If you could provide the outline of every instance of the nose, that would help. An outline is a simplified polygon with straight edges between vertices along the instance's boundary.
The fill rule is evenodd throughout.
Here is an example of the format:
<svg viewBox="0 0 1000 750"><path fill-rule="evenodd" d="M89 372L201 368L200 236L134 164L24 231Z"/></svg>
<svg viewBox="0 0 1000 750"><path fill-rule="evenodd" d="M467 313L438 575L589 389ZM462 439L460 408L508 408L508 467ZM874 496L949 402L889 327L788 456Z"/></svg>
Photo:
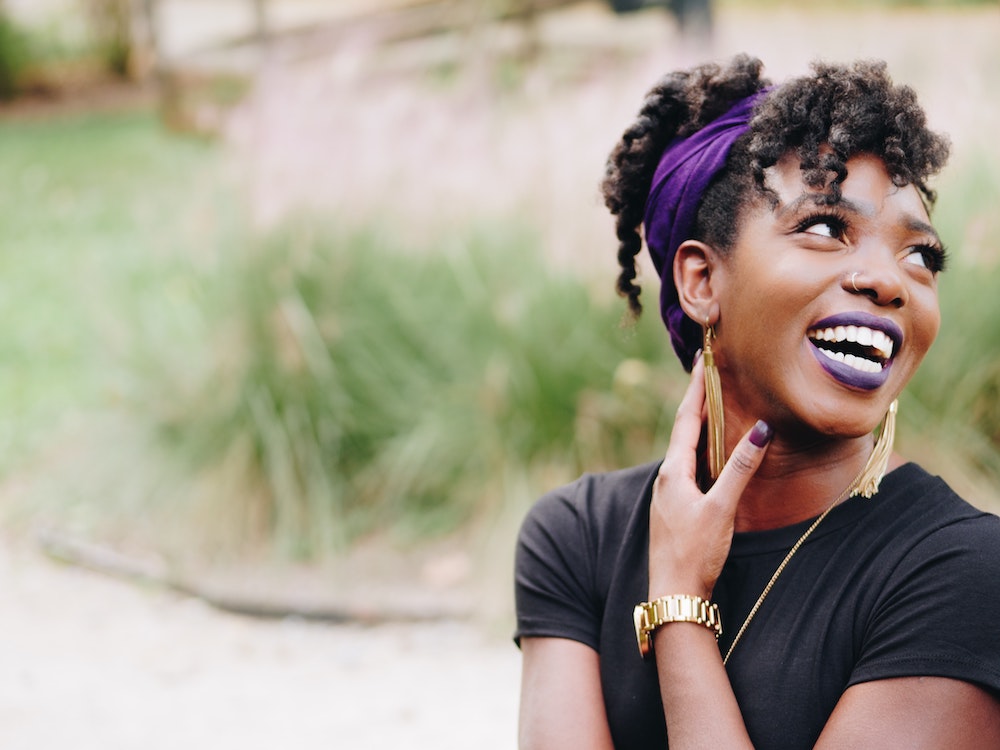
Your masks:
<svg viewBox="0 0 1000 750"><path fill-rule="evenodd" d="M842 287L849 293L868 297L874 304L881 306L902 307L908 300L908 293L903 273L894 257L889 260L873 257L874 254L860 253L854 256L856 260L862 260L862 265L859 269L846 274L842 280Z"/></svg>

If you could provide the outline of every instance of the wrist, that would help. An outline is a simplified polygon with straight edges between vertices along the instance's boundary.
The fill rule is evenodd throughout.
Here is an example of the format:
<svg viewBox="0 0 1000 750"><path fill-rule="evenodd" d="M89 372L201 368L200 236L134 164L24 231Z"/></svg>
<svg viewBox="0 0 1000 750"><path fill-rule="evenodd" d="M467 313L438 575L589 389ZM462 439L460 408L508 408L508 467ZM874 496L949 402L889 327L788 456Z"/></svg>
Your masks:
<svg viewBox="0 0 1000 750"><path fill-rule="evenodd" d="M704 597L687 595L668 595L636 605L633 612L633 618L638 647L644 659L652 653L653 635L660 627L672 623L692 623L707 628L718 639L722 632L721 617L717 606Z"/></svg>
<svg viewBox="0 0 1000 750"><path fill-rule="evenodd" d="M667 575L656 576L651 571L649 584L647 601L652 601L665 596L669 596L681 591L690 596L698 597L705 600L711 600L713 587L700 580L689 576Z"/></svg>

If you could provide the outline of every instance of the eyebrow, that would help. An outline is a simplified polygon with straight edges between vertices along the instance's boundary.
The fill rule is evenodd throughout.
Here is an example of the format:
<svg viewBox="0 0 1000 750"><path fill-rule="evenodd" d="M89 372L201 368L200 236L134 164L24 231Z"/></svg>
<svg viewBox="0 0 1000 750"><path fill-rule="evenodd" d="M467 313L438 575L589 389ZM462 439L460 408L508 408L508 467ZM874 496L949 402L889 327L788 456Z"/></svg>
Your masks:
<svg viewBox="0 0 1000 750"><path fill-rule="evenodd" d="M877 214L873 205L858 203L847 198L842 197L832 205L824 202L828 197L825 193L806 192L791 202L780 207L775 213L777 218L783 218L788 214L796 212L804 205L809 203L824 207L836 206L841 209L845 209L850 212L858 214L867 218L872 218Z"/></svg>
<svg viewBox="0 0 1000 750"><path fill-rule="evenodd" d="M905 220L905 225L910 231L924 233L928 234L934 238L937 244L943 244L941 239L934 227L931 224L911 215L906 215Z"/></svg>
<svg viewBox="0 0 1000 750"><path fill-rule="evenodd" d="M780 219L799 210L805 204L811 204L824 207L835 206L842 210L857 214L867 218L874 218L876 214L875 206L865 203L859 203L843 197L834 204L824 204L823 200L828 196L822 193L804 193L791 202L782 206L775 211L775 216ZM911 214L904 214L904 225L909 231L928 234L939 244L943 243L934 227L929 223Z"/></svg>

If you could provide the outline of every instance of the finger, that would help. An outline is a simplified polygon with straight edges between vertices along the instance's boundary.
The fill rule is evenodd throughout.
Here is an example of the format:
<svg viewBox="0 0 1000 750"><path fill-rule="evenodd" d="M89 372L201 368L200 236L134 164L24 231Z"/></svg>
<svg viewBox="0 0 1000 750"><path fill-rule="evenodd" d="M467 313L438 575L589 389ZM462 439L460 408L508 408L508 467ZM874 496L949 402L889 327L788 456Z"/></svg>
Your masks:
<svg viewBox="0 0 1000 750"><path fill-rule="evenodd" d="M773 436L773 430L763 420L758 420L752 429L743 436L730 456L711 491L713 495L729 498L734 508L750 480L762 462L767 447Z"/></svg>
<svg viewBox="0 0 1000 750"><path fill-rule="evenodd" d="M702 416L705 399L704 364L700 356L693 366L689 383L676 414L664 463L674 463L681 460L686 467L689 463L691 472L695 471L697 445L700 437L703 421Z"/></svg>

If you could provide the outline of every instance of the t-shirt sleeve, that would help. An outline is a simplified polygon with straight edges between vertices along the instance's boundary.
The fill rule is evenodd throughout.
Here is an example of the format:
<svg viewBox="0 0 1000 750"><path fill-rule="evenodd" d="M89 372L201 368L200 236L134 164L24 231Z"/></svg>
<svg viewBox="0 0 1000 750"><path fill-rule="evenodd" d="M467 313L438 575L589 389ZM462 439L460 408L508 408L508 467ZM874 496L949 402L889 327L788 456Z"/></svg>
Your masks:
<svg viewBox="0 0 1000 750"><path fill-rule="evenodd" d="M975 683L1000 694L1000 518L986 513L946 525L922 540L910 550L890 577L868 623L863 649L852 676L851 684L902 676L932 676L953 678Z"/></svg>
<svg viewBox="0 0 1000 750"><path fill-rule="evenodd" d="M515 641L519 643L522 637L561 637L578 641L598 650L601 620L601 601L596 591L594 568L596 555L586 505L583 501L582 483L584 479L543 496L530 511L521 527L515 553L515 598L517 618Z"/></svg>

